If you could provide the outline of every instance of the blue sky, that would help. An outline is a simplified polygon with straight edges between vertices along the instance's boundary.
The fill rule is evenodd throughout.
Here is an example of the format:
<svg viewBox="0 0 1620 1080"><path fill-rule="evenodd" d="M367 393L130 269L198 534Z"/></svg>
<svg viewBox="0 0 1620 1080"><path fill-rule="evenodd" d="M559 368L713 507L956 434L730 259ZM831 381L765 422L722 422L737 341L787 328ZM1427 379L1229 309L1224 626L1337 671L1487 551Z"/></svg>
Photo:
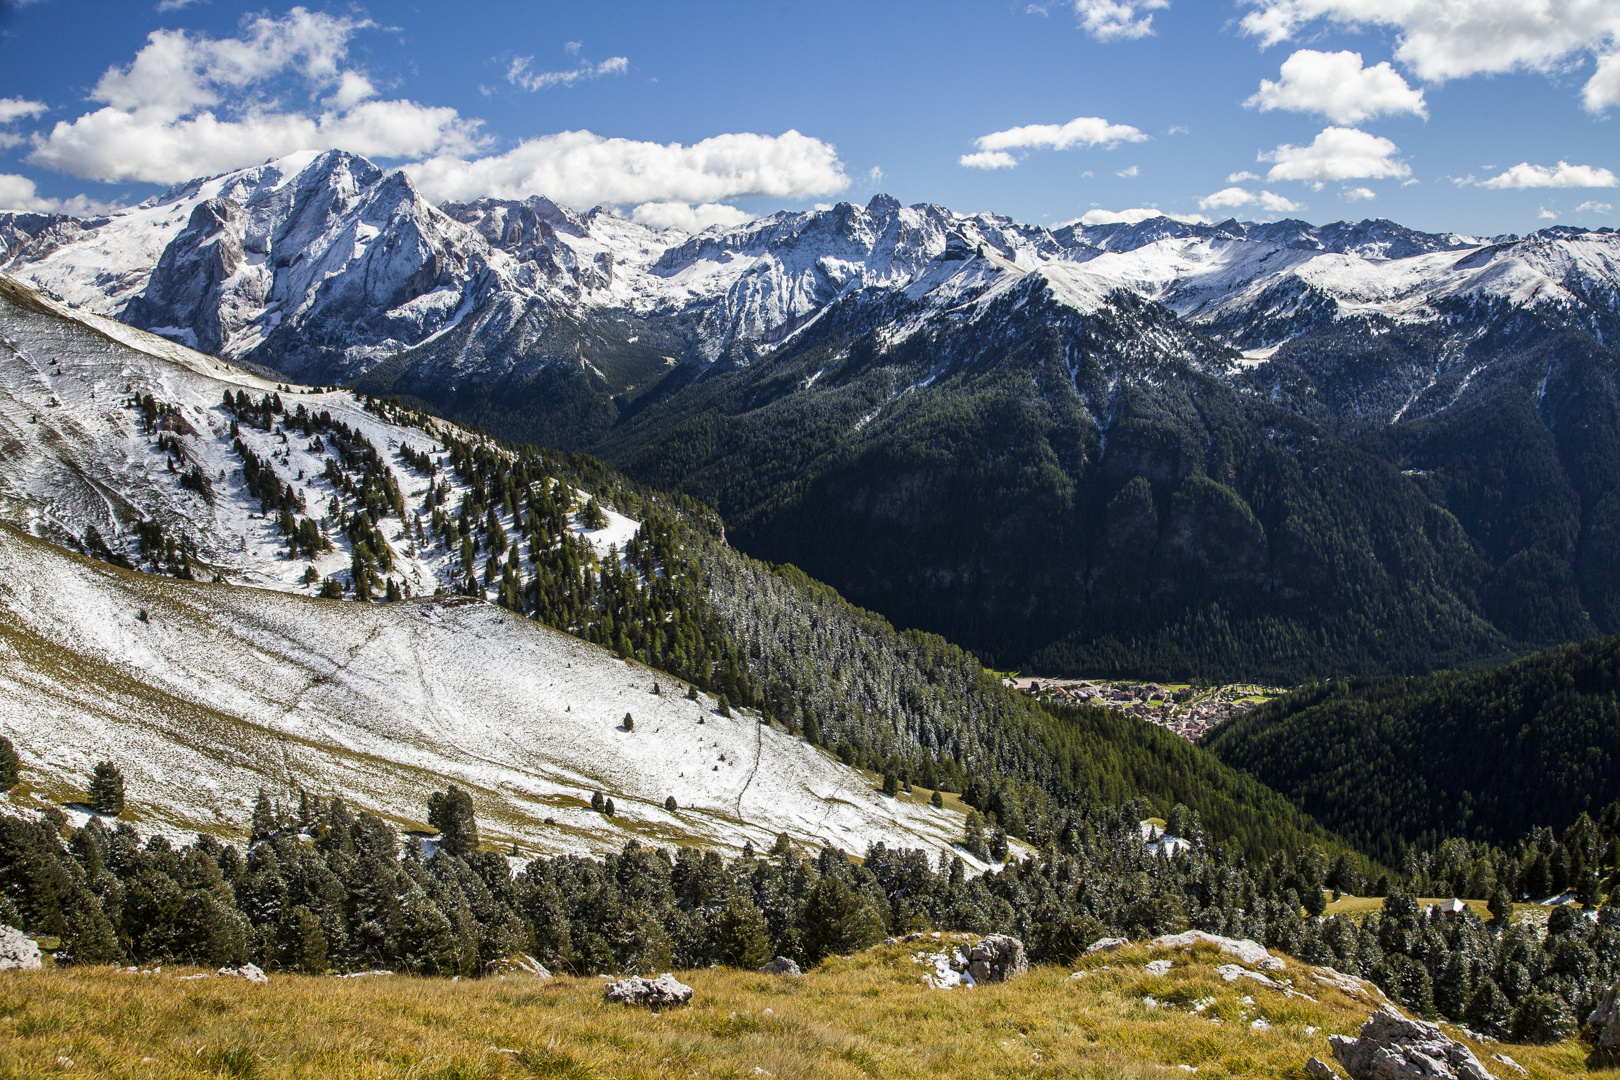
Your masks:
<svg viewBox="0 0 1620 1080"><path fill-rule="evenodd" d="M544 194L581 208L604 202L646 221L694 227L794 207L868 198L875 192L1046 224L1148 208L1215 219L1388 217L1419 229L1524 233L1549 224L1620 225L1620 0L1066 0L1062 2L613 2L253 6L222 0L0 0L0 207L81 210L136 202L170 183L302 149L338 145L406 169L433 199Z"/></svg>

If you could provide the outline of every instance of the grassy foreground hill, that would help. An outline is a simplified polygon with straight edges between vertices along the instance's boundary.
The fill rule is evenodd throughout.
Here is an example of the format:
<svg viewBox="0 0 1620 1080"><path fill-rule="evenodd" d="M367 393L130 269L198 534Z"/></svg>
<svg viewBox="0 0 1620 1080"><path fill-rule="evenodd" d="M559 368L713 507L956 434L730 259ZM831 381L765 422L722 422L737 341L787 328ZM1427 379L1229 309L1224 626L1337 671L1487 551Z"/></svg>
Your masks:
<svg viewBox="0 0 1620 1080"><path fill-rule="evenodd" d="M1015 982L944 991L926 986L918 950L933 952L940 945L929 938L832 958L798 979L720 968L677 973L696 990L692 1007L655 1013L605 1003L600 979L516 976L458 983L383 975L361 979L278 976L258 986L182 968L139 974L104 968L0 973L0 1076L245 1077L623 1078L726 1077L835 1080L958 1076L1144 1078L1177 1075L1298 1078L1309 1055L1329 1061L1328 1034L1352 1034L1382 1000L1376 990L1331 985L1316 977L1322 970L1289 958L1278 978L1292 983L1293 995L1244 979L1226 983L1214 969L1232 959L1205 945L1188 954L1142 945L1082 960L1079 979L1070 967L1038 966ZM1447 1026L1501 1077L1520 1075L1491 1056L1507 1052L1533 1078L1620 1075L1620 1070L1590 1059L1588 1045L1574 1040L1543 1047L1480 1043ZM1154 957L1173 961L1169 974L1156 978L1143 968Z"/></svg>

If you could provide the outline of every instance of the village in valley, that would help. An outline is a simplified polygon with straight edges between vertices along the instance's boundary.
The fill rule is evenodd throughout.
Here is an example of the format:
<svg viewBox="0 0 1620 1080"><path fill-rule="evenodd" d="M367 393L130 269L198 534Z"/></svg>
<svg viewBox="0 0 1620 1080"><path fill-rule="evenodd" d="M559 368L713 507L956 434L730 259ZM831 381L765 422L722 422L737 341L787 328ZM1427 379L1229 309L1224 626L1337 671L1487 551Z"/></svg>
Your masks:
<svg viewBox="0 0 1620 1080"><path fill-rule="evenodd" d="M1245 683L1204 687L1182 684L1074 679L1047 679L1013 674L1004 677L1004 683L1027 695L1058 705L1080 705L1108 708L1162 727L1192 742L1226 720L1247 713L1267 699L1286 693L1286 689Z"/></svg>

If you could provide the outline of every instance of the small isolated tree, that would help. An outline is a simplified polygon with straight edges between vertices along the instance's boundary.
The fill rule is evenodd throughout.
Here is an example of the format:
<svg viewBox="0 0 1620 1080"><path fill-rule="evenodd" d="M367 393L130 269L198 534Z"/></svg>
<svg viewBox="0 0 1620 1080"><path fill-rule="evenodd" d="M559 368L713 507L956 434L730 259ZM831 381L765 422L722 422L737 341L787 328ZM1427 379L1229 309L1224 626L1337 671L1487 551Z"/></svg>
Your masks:
<svg viewBox="0 0 1620 1080"><path fill-rule="evenodd" d="M613 817L615 813L615 806L613 800L609 797L604 800L603 813L609 817Z"/></svg>
<svg viewBox="0 0 1620 1080"><path fill-rule="evenodd" d="M124 779L122 774L112 762L104 761L95 766L88 787L89 804L96 813L111 816L119 815L125 807Z"/></svg>
<svg viewBox="0 0 1620 1080"><path fill-rule="evenodd" d="M12 743L5 736L0 736L0 792L8 791L17 784L19 777L20 759Z"/></svg>
<svg viewBox="0 0 1620 1080"><path fill-rule="evenodd" d="M964 847L972 854L981 859L986 859L989 853L984 832L983 819L977 810L970 810L967 816L964 833Z"/></svg>
<svg viewBox="0 0 1620 1080"><path fill-rule="evenodd" d="M721 694L718 699L718 703L717 710L722 717L729 718L732 716L730 703L726 695Z"/></svg>
<svg viewBox="0 0 1620 1080"><path fill-rule="evenodd" d="M593 531L607 528L609 521L607 515L594 496L591 496L580 513L580 520L585 529Z"/></svg>
<svg viewBox="0 0 1620 1080"><path fill-rule="evenodd" d="M667 812L674 813L678 808L677 802L674 796L670 795L666 799L664 803L664 807Z"/></svg>
<svg viewBox="0 0 1620 1080"><path fill-rule="evenodd" d="M996 863L1007 863L1010 854L1007 835L999 826L993 830L990 841L990 856Z"/></svg>
<svg viewBox="0 0 1620 1080"><path fill-rule="evenodd" d="M634 728L634 720L632 714L628 712L624 715L623 724L625 731L629 732L633 732Z"/></svg>
<svg viewBox="0 0 1620 1080"><path fill-rule="evenodd" d="M695 684L688 687L686 698L692 701L697 701L699 698L699 693Z"/></svg>
<svg viewBox="0 0 1620 1080"><path fill-rule="evenodd" d="M472 799L469 794L451 784L447 791L435 792L429 798L429 824L440 833L439 846L453 855L464 856L476 850L479 838Z"/></svg>
<svg viewBox="0 0 1620 1080"><path fill-rule="evenodd" d="M661 696L661 686L655 681L653 684L652 691L654 695Z"/></svg>
<svg viewBox="0 0 1620 1080"><path fill-rule="evenodd" d="M599 791L594 791L591 797L590 803L593 810L599 813L604 811L605 803L603 793Z"/></svg>
<svg viewBox="0 0 1620 1080"><path fill-rule="evenodd" d="M881 788L883 794L893 797L898 794L899 786L898 778L894 772L886 772L883 774Z"/></svg>
<svg viewBox="0 0 1620 1080"><path fill-rule="evenodd" d="M936 809L943 809L944 803L941 792L936 789L932 794L930 800L930 805Z"/></svg>

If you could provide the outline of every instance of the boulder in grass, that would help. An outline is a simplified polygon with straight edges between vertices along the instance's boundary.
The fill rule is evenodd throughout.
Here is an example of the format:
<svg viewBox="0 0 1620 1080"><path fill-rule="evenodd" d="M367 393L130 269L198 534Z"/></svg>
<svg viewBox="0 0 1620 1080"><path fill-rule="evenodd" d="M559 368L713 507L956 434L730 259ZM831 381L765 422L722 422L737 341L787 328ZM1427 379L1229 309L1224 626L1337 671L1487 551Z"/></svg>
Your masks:
<svg viewBox="0 0 1620 1080"><path fill-rule="evenodd" d="M770 975L781 975L795 977L802 975L801 969L792 959L779 956L758 969L759 973Z"/></svg>
<svg viewBox="0 0 1620 1080"><path fill-rule="evenodd" d="M1243 964L1257 966L1272 958L1265 947L1251 939L1234 939L1192 930L1181 934L1162 936L1154 940L1151 944L1163 948L1190 949L1199 944L1213 944L1224 953L1234 956Z"/></svg>
<svg viewBox="0 0 1620 1080"><path fill-rule="evenodd" d="M975 945L969 952L967 970L977 984L1008 981L1027 972L1029 965L1024 945L1018 938L1007 935L990 935Z"/></svg>
<svg viewBox="0 0 1620 1080"><path fill-rule="evenodd" d="M1329 1040L1333 1055L1353 1080L1497 1080L1465 1045L1450 1038L1435 1024L1379 1010L1362 1026L1358 1039L1333 1034Z"/></svg>
<svg viewBox="0 0 1620 1080"><path fill-rule="evenodd" d="M246 963L238 967L232 968L222 968L217 971L217 976L239 978L251 983L262 984L268 983L268 977L263 970L251 963Z"/></svg>
<svg viewBox="0 0 1620 1080"><path fill-rule="evenodd" d="M1113 951L1127 946L1131 943L1127 939L1114 937L1107 937L1093 943L1084 950L1084 956L1097 952L1104 952Z"/></svg>
<svg viewBox="0 0 1620 1080"><path fill-rule="evenodd" d="M679 982L669 972L650 980L636 975L607 985L605 995L609 1002L658 1008L685 1005L689 1003L694 989Z"/></svg>
<svg viewBox="0 0 1620 1080"><path fill-rule="evenodd" d="M1594 1029L1598 1047L1605 1050L1620 1049L1620 982L1604 992L1597 1006L1587 1018L1587 1025Z"/></svg>
<svg viewBox="0 0 1620 1080"><path fill-rule="evenodd" d="M0 926L0 970L39 970L42 966L41 952L37 944L20 930L7 926Z"/></svg>

